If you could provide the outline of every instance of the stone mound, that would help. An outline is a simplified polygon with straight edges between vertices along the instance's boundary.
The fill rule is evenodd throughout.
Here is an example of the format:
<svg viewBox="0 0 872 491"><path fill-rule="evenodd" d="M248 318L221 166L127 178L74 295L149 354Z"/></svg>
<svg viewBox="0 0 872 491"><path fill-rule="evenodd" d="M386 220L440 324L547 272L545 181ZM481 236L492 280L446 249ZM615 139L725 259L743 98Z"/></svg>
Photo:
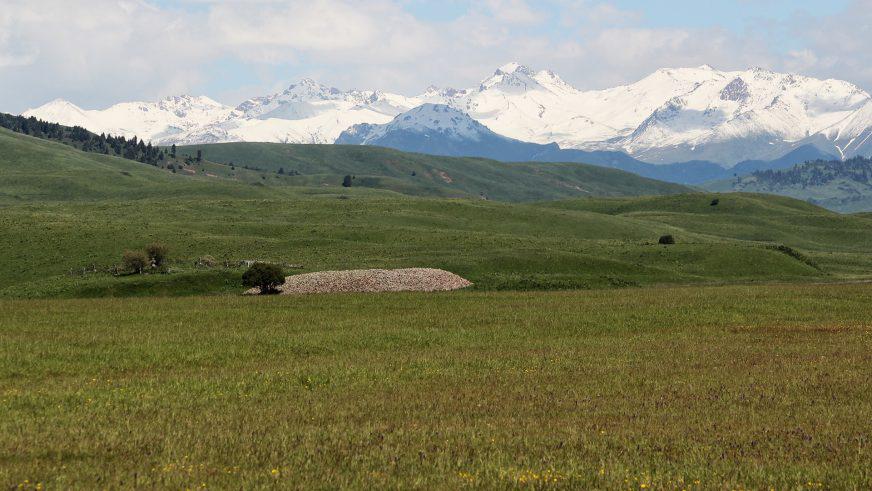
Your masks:
<svg viewBox="0 0 872 491"><path fill-rule="evenodd" d="M344 292L397 292L410 291L427 292L455 290L471 286L472 283L457 275L444 270L427 268L406 268L389 270L381 269L335 271L318 272L288 276L284 284L278 288L281 294L335 293ZM259 294L259 289L249 289L245 294Z"/></svg>

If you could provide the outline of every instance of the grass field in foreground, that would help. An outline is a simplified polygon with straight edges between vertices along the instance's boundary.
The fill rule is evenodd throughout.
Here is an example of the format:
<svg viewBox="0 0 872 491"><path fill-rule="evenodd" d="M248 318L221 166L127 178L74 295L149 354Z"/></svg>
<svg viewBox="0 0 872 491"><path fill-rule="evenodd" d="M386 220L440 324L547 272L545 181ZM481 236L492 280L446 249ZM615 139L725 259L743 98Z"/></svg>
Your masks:
<svg viewBox="0 0 872 491"><path fill-rule="evenodd" d="M0 485L6 488L125 488L129 487L286 488L387 487L456 489L464 487L647 488L867 489L872 487L872 285L738 286L532 293L483 292L247 298L235 297L0 301Z"/></svg>

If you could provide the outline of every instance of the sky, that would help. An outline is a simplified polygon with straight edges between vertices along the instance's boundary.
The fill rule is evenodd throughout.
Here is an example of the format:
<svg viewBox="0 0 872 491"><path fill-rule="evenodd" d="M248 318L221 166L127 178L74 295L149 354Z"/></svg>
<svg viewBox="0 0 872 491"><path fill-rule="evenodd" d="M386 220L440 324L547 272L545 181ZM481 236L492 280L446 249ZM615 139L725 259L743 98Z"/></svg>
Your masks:
<svg viewBox="0 0 872 491"><path fill-rule="evenodd" d="M278 91L306 76L342 89L377 89L410 95L420 93L430 84L442 87L474 87L502 64L515 61L537 69L551 69L577 88L594 89L635 82L658 68L707 65L729 71L759 66L779 71L850 81L872 92L872 0L301 0L0 0L0 111L18 113L60 97L90 110L133 99L148 101L179 94L205 95L227 104Z"/></svg>

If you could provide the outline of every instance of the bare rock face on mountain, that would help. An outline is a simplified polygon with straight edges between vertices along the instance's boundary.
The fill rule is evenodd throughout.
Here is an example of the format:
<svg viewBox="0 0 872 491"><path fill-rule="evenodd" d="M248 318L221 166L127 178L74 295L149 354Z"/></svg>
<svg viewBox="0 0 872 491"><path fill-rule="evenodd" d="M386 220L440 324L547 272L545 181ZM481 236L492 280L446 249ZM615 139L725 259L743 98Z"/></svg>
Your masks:
<svg viewBox="0 0 872 491"><path fill-rule="evenodd" d="M210 143L225 141L255 141L297 143L332 143L352 126L393 124L395 117L425 104L443 105L458 110L497 135L527 143L558 144L560 148L593 151L620 151L645 162L664 163L706 160L728 166L747 160L772 160L809 144L828 154L844 158L872 154L872 97L848 82L777 73L759 68L742 71L718 71L709 66L659 70L633 84L601 90L578 90L549 70L538 71L512 62L497 69L474 88L460 89L431 87L414 97L373 90L345 91L305 79L276 94L253 98L233 108L204 97L178 96L154 103L140 102L118 104L104 110L84 110L66 101L55 101L24 113L49 121L82 126L94 132L137 136L158 144Z"/></svg>
<svg viewBox="0 0 872 491"><path fill-rule="evenodd" d="M720 96L721 100L741 103L747 101L750 96L750 92L748 86L741 77L738 77L732 81L721 91Z"/></svg>

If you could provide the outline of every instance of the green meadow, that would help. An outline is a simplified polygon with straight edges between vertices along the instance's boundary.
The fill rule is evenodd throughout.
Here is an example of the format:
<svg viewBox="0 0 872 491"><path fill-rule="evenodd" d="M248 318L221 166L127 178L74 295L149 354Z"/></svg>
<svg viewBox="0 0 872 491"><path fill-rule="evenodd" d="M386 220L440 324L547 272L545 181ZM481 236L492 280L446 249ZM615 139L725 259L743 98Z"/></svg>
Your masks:
<svg viewBox="0 0 872 491"><path fill-rule="evenodd" d="M0 301L0 481L8 488L274 488L321 489L349 488L786 489L866 489L872 486L872 402L870 360L872 349L872 287L867 285L680 287L560 292L475 292L246 298L222 297Z"/></svg>
<svg viewBox="0 0 872 491"><path fill-rule="evenodd" d="M375 148L239 144L179 148L179 154L202 150L206 159L169 169L92 153L0 130L0 471L0 487L11 489L493 488L642 489L865 489L872 487L872 379L872 215L840 215L795 199L748 193L708 193L580 164L505 164L479 159L446 159ZM241 297L241 279L247 259L282 263L290 274L337 269L416 267L444 268L475 282L470 289L448 293ZM122 253L157 240L169 246L169 264L159 272L130 275L118 269ZM662 235L673 235L675 245L658 244ZM352 187L340 186L344 175L354 175ZM215 259L213 265L196 264L205 255Z"/></svg>

